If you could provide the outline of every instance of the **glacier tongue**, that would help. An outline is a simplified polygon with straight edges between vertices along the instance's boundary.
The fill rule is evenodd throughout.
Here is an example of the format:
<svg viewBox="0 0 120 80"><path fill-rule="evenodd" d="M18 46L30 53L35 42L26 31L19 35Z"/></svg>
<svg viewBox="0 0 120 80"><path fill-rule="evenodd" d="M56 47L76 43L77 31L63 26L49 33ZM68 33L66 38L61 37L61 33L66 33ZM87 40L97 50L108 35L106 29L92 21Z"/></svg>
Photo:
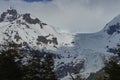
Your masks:
<svg viewBox="0 0 120 80"><path fill-rule="evenodd" d="M73 73L73 77L75 75L74 71L69 71L71 68L71 70L79 64L77 63L81 63L81 61L85 64L81 64L78 66L83 65L81 69L78 69L79 73L77 74L81 74L81 75L86 78L91 74L89 73L94 73L98 71L104 67L104 62L110 58L110 57L114 55L115 54L113 54L108 50L111 48L115 48L120 42L120 16L115 17L111 22L109 22L105 27L105 28L100 31L95 33L85 34L82 33L82 34L79 33L74 35L74 38L72 44L73 42L73 46L71 47L62 47L58 49L58 54L62 55L61 59L58 59L56 64L57 65L58 65L57 63L61 63L61 67L60 64L58 67L59 70L59 67L64 68L68 69L65 75L68 76L64 78L70 78L70 75L67 74L67 72L69 73ZM64 71L63 71L64 73L66 72ZM63 80L65 79L63 78L62 78ZM71 66L72 64L72 68ZM67 65L67 68L66 67Z"/></svg>

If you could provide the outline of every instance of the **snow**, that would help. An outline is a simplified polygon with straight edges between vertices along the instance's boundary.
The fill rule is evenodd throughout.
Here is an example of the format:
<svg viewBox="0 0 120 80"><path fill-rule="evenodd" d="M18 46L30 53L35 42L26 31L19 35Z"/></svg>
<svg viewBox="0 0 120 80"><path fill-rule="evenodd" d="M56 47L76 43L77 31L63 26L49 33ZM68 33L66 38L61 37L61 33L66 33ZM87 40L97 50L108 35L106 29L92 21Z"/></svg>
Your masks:
<svg viewBox="0 0 120 80"><path fill-rule="evenodd" d="M113 25L117 23L120 23L120 15L117 16L106 25L107 26Z"/></svg>
<svg viewBox="0 0 120 80"><path fill-rule="evenodd" d="M111 55L111 53L107 52L107 50L106 46L108 46L111 48L116 46L120 41L120 34L109 35L105 32L103 31L106 29L111 25L116 24L114 23L120 22L120 16L118 16L111 21L108 25L106 25L104 29L99 32L95 33L87 34L79 34L81 33L75 34L71 34L59 33L53 26L49 25L43 25L43 28L41 28L39 24L30 24L24 21L22 17L22 16L12 22L8 22L4 21L0 23L0 39L1 45L4 41L4 39L10 39L17 43L20 43L25 42L31 47L35 49L39 49L39 50L43 49L54 53L55 54L60 55L61 57L60 59L56 58L55 59L55 69L56 69L66 64L73 63L73 65L77 65L75 64L82 62L80 61L84 61L84 66L80 72L86 79L90 74L91 72L95 72L100 70L100 69L104 67L104 61L110 57ZM46 38L51 40L54 37L56 37L58 42L58 45L56 45L52 43L50 44L49 42L48 44L42 43L39 45L37 44L37 40L38 36L49 36ZM29 26L29 28L22 24L18 24L16 20L20 20L25 23ZM18 32L19 37L21 37L21 38L18 42L14 37ZM64 78L60 80L70 80L70 78L69 74ZM58 64L62 62L64 62L64 64L60 65ZM6 32L8 35L8 36L5 34ZM6 16L9 17L9 15ZM55 45L56 47L56 48L54 47ZM32 18L34 18L33 16ZM12 37L9 37L10 36Z"/></svg>
<svg viewBox="0 0 120 80"><path fill-rule="evenodd" d="M85 34L81 33L77 34L74 35L73 40L74 43L73 46L65 47L60 47L58 50L58 54L62 55L64 57L60 58L62 59L56 60L56 66L57 64L57 63L64 62L64 64L67 64L72 62L74 63L76 63L74 62L78 60L78 62L83 61L84 61L84 68L79 72L86 78L91 74L89 73L94 73L98 71L104 67L104 64L105 60L109 59L113 54L112 54L106 51L108 50L107 46L109 46L109 48L113 48L117 46L117 45L120 41L120 34L118 33L116 33L112 35L108 35L107 32L103 31L107 28L106 27L108 28L109 28L109 26L113 25L120 21L120 16L114 19L109 23L108 24L110 25L105 26L105 27L104 29L99 32L95 33ZM69 58L67 58L68 55L72 56ZM59 64L58 68L60 66Z"/></svg>

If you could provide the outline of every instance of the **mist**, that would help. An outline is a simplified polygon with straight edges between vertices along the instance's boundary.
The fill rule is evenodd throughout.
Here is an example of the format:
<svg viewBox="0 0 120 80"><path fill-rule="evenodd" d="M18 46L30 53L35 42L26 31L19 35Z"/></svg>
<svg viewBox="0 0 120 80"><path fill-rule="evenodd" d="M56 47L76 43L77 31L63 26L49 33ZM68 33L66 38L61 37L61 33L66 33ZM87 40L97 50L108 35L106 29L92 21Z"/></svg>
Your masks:
<svg viewBox="0 0 120 80"><path fill-rule="evenodd" d="M45 0L39 1L27 2L23 0L1 0L0 3L0 13L1 13L11 6L15 8L20 13L31 13L33 17L34 16L37 17L42 21L48 24L53 26L59 31L69 33L77 33L75 32L84 33L91 33L100 31L107 23L120 13L120 0L85 0L51 0L49 1Z"/></svg>

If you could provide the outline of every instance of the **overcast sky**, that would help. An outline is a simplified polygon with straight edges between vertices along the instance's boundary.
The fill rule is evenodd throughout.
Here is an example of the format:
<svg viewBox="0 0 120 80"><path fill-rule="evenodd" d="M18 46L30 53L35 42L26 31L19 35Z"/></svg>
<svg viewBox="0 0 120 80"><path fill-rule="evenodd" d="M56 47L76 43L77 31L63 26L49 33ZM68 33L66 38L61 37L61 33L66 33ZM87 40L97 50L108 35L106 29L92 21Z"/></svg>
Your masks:
<svg viewBox="0 0 120 80"><path fill-rule="evenodd" d="M0 14L3 10L4 11L11 6L18 10L20 13L24 13L28 12L32 14L33 16L38 17L44 22L45 22L53 26L57 29L63 32L73 32L71 33L79 32L81 33L86 32L84 33L95 32L100 31L105 25L106 24L116 16L119 14L120 14L120 0L0 0Z"/></svg>

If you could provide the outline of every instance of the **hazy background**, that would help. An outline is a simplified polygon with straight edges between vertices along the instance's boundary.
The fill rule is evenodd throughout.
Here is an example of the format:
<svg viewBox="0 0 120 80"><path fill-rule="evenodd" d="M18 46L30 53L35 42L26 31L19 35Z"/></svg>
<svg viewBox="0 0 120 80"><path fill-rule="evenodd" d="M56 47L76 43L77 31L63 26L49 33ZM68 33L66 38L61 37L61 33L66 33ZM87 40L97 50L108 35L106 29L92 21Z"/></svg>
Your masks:
<svg viewBox="0 0 120 80"><path fill-rule="evenodd" d="M45 22L53 26L58 30L62 32L71 32L73 33L78 32L83 33L96 32L102 29L105 25L107 23L120 13L120 0L0 0L0 13L4 11L11 6L18 10L20 13L24 13L28 12L32 14L33 16L38 17L44 22Z"/></svg>

